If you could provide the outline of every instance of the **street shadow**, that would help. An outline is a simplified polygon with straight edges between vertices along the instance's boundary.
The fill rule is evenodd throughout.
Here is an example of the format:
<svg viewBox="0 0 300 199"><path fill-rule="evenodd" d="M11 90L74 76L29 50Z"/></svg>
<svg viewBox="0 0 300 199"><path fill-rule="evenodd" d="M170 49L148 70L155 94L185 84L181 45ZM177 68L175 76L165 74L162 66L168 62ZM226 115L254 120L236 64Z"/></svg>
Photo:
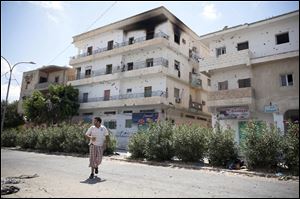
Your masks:
<svg viewBox="0 0 300 199"><path fill-rule="evenodd" d="M82 181L80 181L80 183L93 184L104 182L107 180L103 179L102 179L97 176L96 175L93 179L87 178L86 180Z"/></svg>

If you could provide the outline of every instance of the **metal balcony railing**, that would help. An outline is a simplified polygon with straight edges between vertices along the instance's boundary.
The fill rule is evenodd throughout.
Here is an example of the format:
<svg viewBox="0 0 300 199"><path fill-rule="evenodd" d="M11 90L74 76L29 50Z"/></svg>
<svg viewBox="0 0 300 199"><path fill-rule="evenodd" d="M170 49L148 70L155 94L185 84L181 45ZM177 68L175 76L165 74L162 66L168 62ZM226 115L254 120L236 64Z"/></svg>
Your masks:
<svg viewBox="0 0 300 199"><path fill-rule="evenodd" d="M119 100L125 99L140 98L144 98L156 96L166 97L166 92L164 91L153 91L153 92L146 93L148 92L142 93L134 93L118 95L110 96L99 97L91 98L84 99L82 96L79 100L80 103L99 102L102 101Z"/></svg>
<svg viewBox="0 0 300 199"><path fill-rule="evenodd" d="M133 62L133 64L131 68L126 64L125 64L122 66L115 66L110 70L103 69L92 71L92 74L88 75L82 74L78 74L75 76L69 76L68 79L69 81L76 80L93 77L104 75L111 74L128 71L135 70L143 68L152 67L161 65L165 67L168 67L168 60L161 57L160 58L156 58L152 60L154 61L147 61Z"/></svg>
<svg viewBox="0 0 300 199"><path fill-rule="evenodd" d="M125 41L121 43L118 43L114 44L112 48L105 47L103 48L99 48L95 50L91 53L86 52L75 56L70 57L70 59L76 59L81 57L85 57L94 54L96 54L108 51L109 50L113 50L113 49L122 47L130 45L137 43L143 42L147 40L149 40L147 36L143 36L145 37L141 37L134 39L130 44L129 41ZM168 40L169 38L170 37L166 34L162 32L157 32L159 33L155 33L151 39L158 38L164 38Z"/></svg>

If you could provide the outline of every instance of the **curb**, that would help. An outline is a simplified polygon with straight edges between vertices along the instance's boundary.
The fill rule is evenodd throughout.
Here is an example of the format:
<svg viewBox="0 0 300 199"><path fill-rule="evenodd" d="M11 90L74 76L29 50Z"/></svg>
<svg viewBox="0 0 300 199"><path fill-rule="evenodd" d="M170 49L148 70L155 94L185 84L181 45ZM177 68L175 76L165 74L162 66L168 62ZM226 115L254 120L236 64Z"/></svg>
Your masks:
<svg viewBox="0 0 300 199"><path fill-rule="evenodd" d="M191 165L167 162L158 162L150 161L138 160L123 158L117 158L111 157L108 159L126 162L137 163L156 166L172 167L172 168L176 167L190 169L211 171L223 173L227 172L228 173L232 173L241 175L245 175L249 177L257 176L261 177L272 178L276 178L279 180L283 180L287 181L288 180L299 181L299 176L292 176L288 175L276 176L276 174L270 173L266 173L250 171L238 170L233 170L218 168L202 166Z"/></svg>

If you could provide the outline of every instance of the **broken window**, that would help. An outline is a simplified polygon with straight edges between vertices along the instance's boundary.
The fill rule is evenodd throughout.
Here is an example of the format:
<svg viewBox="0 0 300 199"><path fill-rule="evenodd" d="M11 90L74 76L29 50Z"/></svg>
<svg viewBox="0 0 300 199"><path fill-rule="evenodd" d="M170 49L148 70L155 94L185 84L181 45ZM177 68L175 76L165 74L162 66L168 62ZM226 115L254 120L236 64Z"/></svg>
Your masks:
<svg viewBox="0 0 300 199"><path fill-rule="evenodd" d="M55 83L58 83L59 81L59 76L56 76L55 79Z"/></svg>
<svg viewBox="0 0 300 199"><path fill-rule="evenodd" d="M152 95L152 87L150 86L148 87L144 87L144 97L151 97Z"/></svg>
<svg viewBox="0 0 300 199"><path fill-rule="evenodd" d="M179 72L180 68L180 62L179 62L176 60L174 60L174 66L175 70L178 70Z"/></svg>
<svg viewBox="0 0 300 199"><path fill-rule="evenodd" d="M293 75L291 74L287 74L279 76L281 77L281 86L293 86Z"/></svg>
<svg viewBox="0 0 300 199"><path fill-rule="evenodd" d="M85 69L85 77L87 78L91 76L91 69L87 69L86 71Z"/></svg>
<svg viewBox="0 0 300 199"><path fill-rule="evenodd" d="M106 65L106 74L112 74L112 64L108 64L110 65Z"/></svg>
<svg viewBox="0 0 300 199"><path fill-rule="evenodd" d="M130 37L129 40L129 45L134 43L134 37Z"/></svg>
<svg viewBox="0 0 300 199"><path fill-rule="evenodd" d="M127 70L130 71L128 70L133 70L133 62L129 62L131 63L127 63Z"/></svg>
<svg viewBox="0 0 300 199"><path fill-rule="evenodd" d="M87 55L92 55L92 51L93 47L91 46L87 48Z"/></svg>
<svg viewBox="0 0 300 199"><path fill-rule="evenodd" d="M182 38L182 43L185 44L186 44L186 40Z"/></svg>
<svg viewBox="0 0 300 199"><path fill-rule="evenodd" d="M180 34L178 32L174 32L174 41L175 43L180 44Z"/></svg>
<svg viewBox="0 0 300 199"><path fill-rule="evenodd" d="M107 50L109 50L113 49L113 40L109 41L108 40Z"/></svg>
<svg viewBox="0 0 300 199"><path fill-rule="evenodd" d="M248 41L242 43L238 43L237 45L237 49L238 51L246 49L249 49Z"/></svg>
<svg viewBox="0 0 300 199"><path fill-rule="evenodd" d="M216 48L216 55L217 57L223 54L226 54L226 47L222 47L220 48Z"/></svg>
<svg viewBox="0 0 300 199"><path fill-rule="evenodd" d="M146 40L153 39L154 37L154 30L147 30L146 35Z"/></svg>
<svg viewBox="0 0 300 199"><path fill-rule="evenodd" d="M279 44L288 43L289 41L289 36L288 32L286 33L284 33L276 35L276 44L278 45Z"/></svg>
<svg viewBox="0 0 300 199"><path fill-rule="evenodd" d="M228 90L228 81L224 81L222 82L218 82L218 90Z"/></svg>
<svg viewBox="0 0 300 199"><path fill-rule="evenodd" d="M251 87L251 78L246 78L248 79L240 79L238 80L239 88L242 88Z"/></svg>
<svg viewBox="0 0 300 199"><path fill-rule="evenodd" d="M128 93L132 93L132 89L131 88L127 89L126 93L127 92Z"/></svg>
<svg viewBox="0 0 300 199"><path fill-rule="evenodd" d="M151 59L147 59L146 62L146 67L152 67L153 65L153 58L149 58Z"/></svg>

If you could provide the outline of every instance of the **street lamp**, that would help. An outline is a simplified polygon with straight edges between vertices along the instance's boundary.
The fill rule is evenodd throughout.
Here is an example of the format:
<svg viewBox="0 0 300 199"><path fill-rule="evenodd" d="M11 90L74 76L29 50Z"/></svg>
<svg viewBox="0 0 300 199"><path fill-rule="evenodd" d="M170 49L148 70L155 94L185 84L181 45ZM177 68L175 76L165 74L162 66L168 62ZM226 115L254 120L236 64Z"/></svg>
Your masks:
<svg viewBox="0 0 300 199"><path fill-rule="evenodd" d="M11 67L9 62L2 56L1 56L8 64L8 65L10 69L10 75L8 85L6 97L6 99L3 110L3 114L1 124L1 132L2 132L4 125L5 116L7 105L9 92L11 80L12 72L15 66L19 64L25 63L32 64L37 64L33 62L19 62L13 65L13 67Z"/></svg>

